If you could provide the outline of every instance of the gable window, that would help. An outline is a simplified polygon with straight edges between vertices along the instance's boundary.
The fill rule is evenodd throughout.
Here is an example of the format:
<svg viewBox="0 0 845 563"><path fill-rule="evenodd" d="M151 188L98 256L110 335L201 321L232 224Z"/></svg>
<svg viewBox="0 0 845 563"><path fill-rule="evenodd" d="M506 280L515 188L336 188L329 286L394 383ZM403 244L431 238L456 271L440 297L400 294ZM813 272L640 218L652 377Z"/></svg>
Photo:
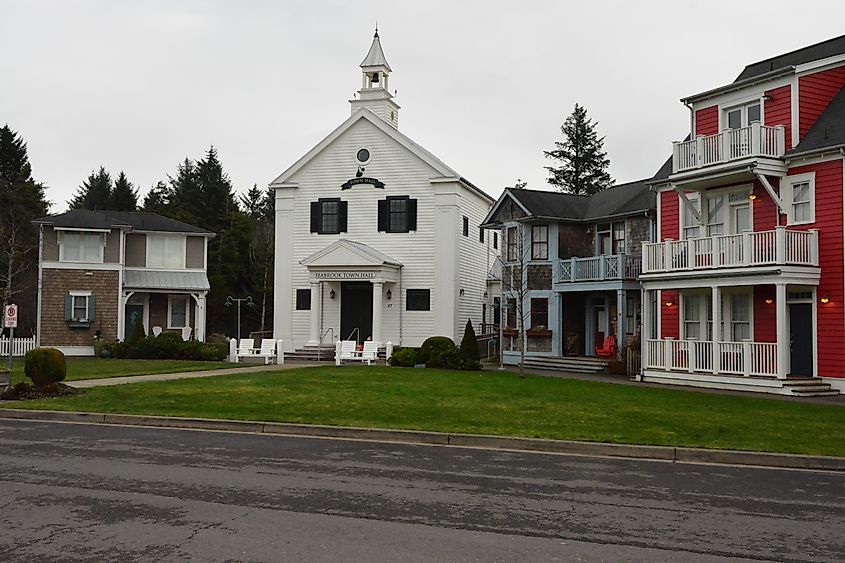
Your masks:
<svg viewBox="0 0 845 563"><path fill-rule="evenodd" d="M787 202L787 224L791 225L798 224L805 224L815 222L814 189L814 173L808 173L788 177L784 180L786 187L784 195Z"/></svg>
<svg viewBox="0 0 845 563"><path fill-rule="evenodd" d="M348 202L339 200L341 198L321 198L315 202L311 202L310 215L310 231L314 233L323 234L338 234L347 230L347 224Z"/></svg>
<svg viewBox="0 0 845 563"><path fill-rule="evenodd" d="M430 289L408 289L406 296L406 310L426 311L430 310Z"/></svg>
<svg viewBox="0 0 845 563"><path fill-rule="evenodd" d="M311 306L311 289L296 289L296 310L310 310Z"/></svg>
<svg viewBox="0 0 845 563"><path fill-rule="evenodd" d="M417 227L416 217L417 215L417 199L411 199L407 196L390 196L385 199L378 202L378 230L382 232L398 233L416 231Z"/></svg>
<svg viewBox="0 0 845 563"><path fill-rule="evenodd" d="M60 261L65 262L76 262L99 263L103 263L103 246L104 236L100 233L68 232L61 232Z"/></svg>
<svg viewBox="0 0 845 563"><path fill-rule="evenodd" d="M505 232L506 238L505 244L507 249L506 256L507 261L515 261L519 259L519 248L518 231L517 227L508 227Z"/></svg>
<svg viewBox="0 0 845 563"><path fill-rule="evenodd" d="M531 298L531 328L536 329L544 329L548 327L548 298Z"/></svg>
<svg viewBox="0 0 845 563"><path fill-rule="evenodd" d="M86 328L90 326L95 317L95 296L89 291L71 291L65 296L64 309L64 318L70 328Z"/></svg>
<svg viewBox="0 0 845 563"><path fill-rule="evenodd" d="M468 237L469 229L469 221L467 216L463 216L462 223L463 221L463 236Z"/></svg>
<svg viewBox="0 0 845 563"><path fill-rule="evenodd" d="M160 268L185 269L185 237L175 237L157 236L147 235L147 249L146 266L150 268Z"/></svg>
<svg viewBox="0 0 845 563"><path fill-rule="evenodd" d="M532 259L539 260L548 260L548 225L532 225Z"/></svg>
<svg viewBox="0 0 845 563"><path fill-rule="evenodd" d="M189 298L185 295L171 295L168 300L168 329L180 329L188 326L189 312Z"/></svg>

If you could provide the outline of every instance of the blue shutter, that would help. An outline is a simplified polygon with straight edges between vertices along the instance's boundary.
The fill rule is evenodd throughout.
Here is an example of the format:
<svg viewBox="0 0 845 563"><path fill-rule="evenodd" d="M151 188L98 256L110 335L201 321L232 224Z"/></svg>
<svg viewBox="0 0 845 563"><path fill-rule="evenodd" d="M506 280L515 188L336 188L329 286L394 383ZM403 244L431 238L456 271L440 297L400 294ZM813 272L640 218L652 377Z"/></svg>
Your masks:
<svg viewBox="0 0 845 563"><path fill-rule="evenodd" d="M93 323L95 318L95 297L92 293L92 295L88 296L88 319L89 323Z"/></svg>
<svg viewBox="0 0 845 563"><path fill-rule="evenodd" d="M65 321L71 321L72 317L73 297L68 294L64 296L64 317Z"/></svg>

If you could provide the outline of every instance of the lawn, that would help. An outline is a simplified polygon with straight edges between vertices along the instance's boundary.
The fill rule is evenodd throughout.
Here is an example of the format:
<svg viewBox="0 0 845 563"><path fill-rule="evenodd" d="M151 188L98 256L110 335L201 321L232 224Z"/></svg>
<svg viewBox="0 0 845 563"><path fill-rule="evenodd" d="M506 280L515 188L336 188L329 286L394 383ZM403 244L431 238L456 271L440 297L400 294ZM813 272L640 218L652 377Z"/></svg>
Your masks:
<svg viewBox="0 0 845 563"><path fill-rule="evenodd" d="M78 396L6 404L16 408L161 415L406 429L623 443L716 448L845 456L845 407L809 404L760 397L726 396L686 391L531 376L521 380L515 374L498 372L459 372L443 370L354 366L331 366L210 378L134 384L91 389Z"/></svg>
<svg viewBox="0 0 845 563"><path fill-rule="evenodd" d="M119 359L102 359L83 357L66 357L67 374L65 381L71 381L151 374L193 371L233 367L237 364L209 361L169 360ZM24 375L24 360L20 358L13 361L13 384L22 381L30 382ZM3 368L8 365L4 361Z"/></svg>

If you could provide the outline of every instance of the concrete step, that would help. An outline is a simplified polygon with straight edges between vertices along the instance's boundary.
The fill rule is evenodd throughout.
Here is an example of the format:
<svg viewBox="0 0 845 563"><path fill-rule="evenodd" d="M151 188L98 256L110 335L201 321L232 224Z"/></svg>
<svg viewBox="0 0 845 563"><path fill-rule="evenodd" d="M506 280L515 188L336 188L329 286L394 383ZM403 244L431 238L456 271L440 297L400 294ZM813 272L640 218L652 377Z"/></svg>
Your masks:
<svg viewBox="0 0 845 563"><path fill-rule="evenodd" d="M533 369L550 370L554 371L593 374L603 373L607 371L607 363L602 360L593 358L569 357L525 357L525 367Z"/></svg>
<svg viewBox="0 0 845 563"><path fill-rule="evenodd" d="M817 378L791 378L783 382L783 388L787 390L794 396L808 397L835 396L840 394L838 390L832 388L830 384L825 383L821 380Z"/></svg>

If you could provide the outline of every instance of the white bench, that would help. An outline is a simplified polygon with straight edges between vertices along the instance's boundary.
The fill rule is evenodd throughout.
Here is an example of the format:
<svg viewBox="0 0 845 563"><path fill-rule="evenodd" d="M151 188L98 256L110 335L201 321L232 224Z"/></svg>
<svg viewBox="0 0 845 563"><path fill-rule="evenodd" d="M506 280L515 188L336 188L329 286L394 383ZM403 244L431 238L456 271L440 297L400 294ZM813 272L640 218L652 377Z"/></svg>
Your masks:
<svg viewBox="0 0 845 563"><path fill-rule="evenodd" d="M336 365L340 366L343 361L355 361L366 362L369 366L377 359L378 349L378 343L371 341L366 341L362 351L357 349L357 341L349 340L347 341L339 341L339 345L336 348Z"/></svg>
<svg viewBox="0 0 845 563"><path fill-rule="evenodd" d="M251 357L255 356L254 339L241 339L238 344L236 352L236 361L243 357Z"/></svg>
<svg viewBox="0 0 845 563"><path fill-rule="evenodd" d="M371 341L364 341L363 351L361 353L361 361L366 361L368 366L377 360L378 352L378 343Z"/></svg>
<svg viewBox="0 0 845 563"><path fill-rule="evenodd" d="M263 358L266 365L276 361L277 354L276 349L276 341L272 339L265 339L267 338L261 340L261 347L255 356Z"/></svg>

